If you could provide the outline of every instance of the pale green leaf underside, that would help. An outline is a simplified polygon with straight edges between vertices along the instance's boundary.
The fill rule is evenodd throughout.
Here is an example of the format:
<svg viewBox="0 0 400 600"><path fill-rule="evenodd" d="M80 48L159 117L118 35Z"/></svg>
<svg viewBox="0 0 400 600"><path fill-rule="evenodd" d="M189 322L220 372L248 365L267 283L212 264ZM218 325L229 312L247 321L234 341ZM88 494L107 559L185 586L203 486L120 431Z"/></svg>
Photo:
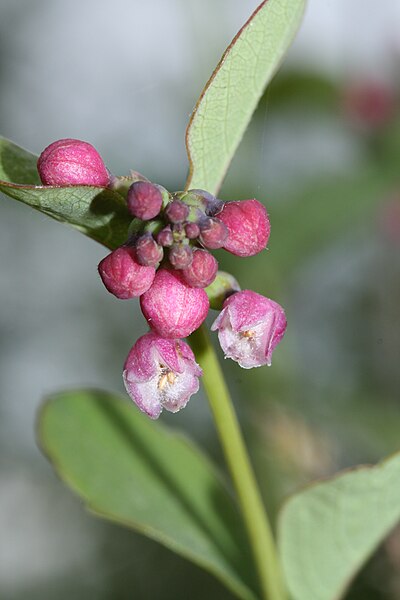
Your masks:
<svg viewBox="0 0 400 600"><path fill-rule="evenodd" d="M330 480L313 485L288 500L281 513L279 533L279 545L286 581L294 600L334 600L341 598L352 578L400 519L400 453L374 467L362 467L343 473Z"/></svg>
<svg viewBox="0 0 400 600"><path fill-rule="evenodd" d="M57 220L73 226L81 232L110 248L115 248L126 241L127 233L131 218L124 201L121 195L114 191L98 187L86 186L75 186L61 187L41 186L36 167L37 156L23 149L6 139L0 137L0 191L9 196L24 203Z"/></svg>
<svg viewBox="0 0 400 600"><path fill-rule="evenodd" d="M264 89L275 73L298 28L304 10L305 0L269 0L258 7L228 48L205 88L195 108L188 126L186 141L190 167L186 188L199 188L217 193L231 161L262 94Z"/></svg>
<svg viewBox="0 0 400 600"><path fill-rule="evenodd" d="M90 509L100 515L134 529L161 543L214 574L241 599L253 600L257 597L253 590L253 572L239 514L230 495L209 460L193 445L180 435L148 419L131 404L105 392L85 390L57 394L48 400L41 412L39 422L39 437L41 445L60 476L85 502Z"/></svg>

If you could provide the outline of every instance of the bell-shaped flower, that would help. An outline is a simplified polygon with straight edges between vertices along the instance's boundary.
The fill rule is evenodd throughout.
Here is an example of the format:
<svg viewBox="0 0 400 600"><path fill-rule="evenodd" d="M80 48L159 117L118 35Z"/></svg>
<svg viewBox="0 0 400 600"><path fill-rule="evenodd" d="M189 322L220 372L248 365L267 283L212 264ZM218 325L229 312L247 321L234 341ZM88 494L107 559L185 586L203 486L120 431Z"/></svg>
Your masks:
<svg viewBox="0 0 400 600"><path fill-rule="evenodd" d="M191 287L184 279L180 271L160 268L156 273L153 283L148 291L141 296L140 303L142 311L151 329L166 338L181 338L186 337L196 330L206 318L209 307L209 301L206 292L201 288Z"/></svg>
<svg viewBox="0 0 400 600"><path fill-rule="evenodd" d="M220 343L226 357L238 362L241 367L248 368L271 364L272 352L284 335L286 328L286 320L284 311L279 304L255 292L249 290L245 290L236 293L227 298L219 315L211 327L213 331L217 330Z"/></svg>
<svg viewBox="0 0 400 600"><path fill-rule="evenodd" d="M228 236L223 245L223 248L235 255L242 257L252 256L260 252L266 248L270 233L270 224L267 212L265 208L260 202L254 199L226 202L222 210L218 215L218 219L224 223L228 230Z"/></svg>
<svg viewBox="0 0 400 600"><path fill-rule="evenodd" d="M152 419L158 418L164 408L171 412L176 412L185 407L191 396L199 390L199 378L202 374L201 368L195 361L194 355L188 344L181 340L166 339L153 332L149 332L138 339L128 355L124 366L123 377L125 386L128 393L137 406Z"/></svg>

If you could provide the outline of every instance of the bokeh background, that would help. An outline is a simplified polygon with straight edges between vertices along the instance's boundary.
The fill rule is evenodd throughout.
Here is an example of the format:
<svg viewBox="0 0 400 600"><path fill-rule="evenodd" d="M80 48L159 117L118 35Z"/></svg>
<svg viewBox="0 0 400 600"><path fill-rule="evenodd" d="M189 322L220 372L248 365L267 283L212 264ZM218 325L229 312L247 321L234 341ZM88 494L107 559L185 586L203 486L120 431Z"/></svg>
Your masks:
<svg viewBox="0 0 400 600"><path fill-rule="evenodd" d="M290 324L284 341L275 353L272 367L246 372L227 360L224 365L267 504L273 515L286 495L309 481L358 463L375 461L400 448L400 5L398 0L310 0L303 25L283 67L264 96L227 177L221 196L224 200L256 197L266 203L273 226L268 252L244 261L219 254L222 268L234 271L243 288L253 288L285 306ZM122 392L121 367L131 344L146 329L136 302L119 302L104 291L95 268L106 251L93 241L1 195L0 238L1 263L0 368L0 598L37 600L213 599L228 600L233 597L210 576L156 544L126 530L94 518L58 480L35 444L35 414L43 396L64 387L91 386ZM148 0L115 0L111 3L93 0L0 0L0 134L37 153L56 138L75 137L94 143L114 173L126 174L132 167L172 190L183 187L188 166L183 140L188 117L203 86L227 44L257 4L256 0ZM400 532L394 532L355 581L347 597L352 600L394 600L400 598ZM221 455L205 397L199 393L178 416L163 415L163 421L188 432L221 464Z"/></svg>

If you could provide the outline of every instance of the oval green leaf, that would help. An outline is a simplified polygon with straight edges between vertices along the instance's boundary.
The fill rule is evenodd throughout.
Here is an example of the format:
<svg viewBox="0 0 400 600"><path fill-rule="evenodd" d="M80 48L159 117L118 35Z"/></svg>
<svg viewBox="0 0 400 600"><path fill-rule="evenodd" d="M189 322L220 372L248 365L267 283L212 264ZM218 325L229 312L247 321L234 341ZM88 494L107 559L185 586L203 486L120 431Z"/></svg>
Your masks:
<svg viewBox="0 0 400 600"><path fill-rule="evenodd" d="M201 188L216 194L219 189L231 161L264 90L278 68L299 26L305 6L305 0L269 0L261 3L230 44L205 87L192 114L186 133L186 144L189 161L189 174L186 184L186 189Z"/></svg>
<svg viewBox="0 0 400 600"><path fill-rule="evenodd" d="M21 148L4 138L0 138L0 191L9 196L24 203L57 220L72 226L91 238L112 249L117 247L126 241L130 222L132 218L121 195L113 190L91 186L71 186L63 187L41 186L36 167L37 156Z"/></svg>
<svg viewBox="0 0 400 600"><path fill-rule="evenodd" d="M294 600L336 600L342 598L351 580L400 519L400 453L374 467L361 467L342 473L330 480L315 484L290 498L284 506L280 516L279 531L279 547L287 584Z"/></svg>
<svg viewBox="0 0 400 600"><path fill-rule="evenodd" d="M147 418L131 404L105 392L85 390L61 393L49 398L39 415L38 432L40 444L59 475L85 502L90 510L101 516L131 528L159 542L212 573L238 597L244 600L257 599L255 579L248 546L236 506L211 462L192 444L182 436Z"/></svg>

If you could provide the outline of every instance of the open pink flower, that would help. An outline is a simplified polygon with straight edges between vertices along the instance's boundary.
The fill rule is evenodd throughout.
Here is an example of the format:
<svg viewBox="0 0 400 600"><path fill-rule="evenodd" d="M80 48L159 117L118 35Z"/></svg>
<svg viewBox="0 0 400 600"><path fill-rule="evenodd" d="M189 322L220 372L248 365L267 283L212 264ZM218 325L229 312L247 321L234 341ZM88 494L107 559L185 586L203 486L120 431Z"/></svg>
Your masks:
<svg viewBox="0 0 400 600"><path fill-rule="evenodd" d="M226 358L230 358L239 363L242 368L249 368L271 364L272 352L284 335L286 328L286 321L285 314L281 306L275 302L255 292L249 290L245 290L236 293L225 300L222 310L211 327L213 331L218 330L218 337Z"/></svg>
<svg viewBox="0 0 400 600"><path fill-rule="evenodd" d="M185 407L191 396L199 390L199 378L202 374L201 369L197 363L190 347L183 340L176 340L166 339L153 332L149 332L138 339L129 354L124 365L123 378L127 392L140 409L153 419L159 418L163 408L171 412L176 412Z"/></svg>
<svg viewBox="0 0 400 600"><path fill-rule="evenodd" d="M228 230L228 237L222 246L228 251L235 255L243 257L253 256L266 248L270 233L270 224L267 212L265 208L260 202L255 199L226 202L221 212L218 213L218 219L224 223Z"/></svg>
<svg viewBox="0 0 400 600"><path fill-rule="evenodd" d="M185 281L180 271L161 268L156 272L153 284L140 298L141 309L150 327L160 335L167 338L181 338L186 337L196 330L206 318L209 307L209 302L206 292L201 288L193 288Z"/></svg>

